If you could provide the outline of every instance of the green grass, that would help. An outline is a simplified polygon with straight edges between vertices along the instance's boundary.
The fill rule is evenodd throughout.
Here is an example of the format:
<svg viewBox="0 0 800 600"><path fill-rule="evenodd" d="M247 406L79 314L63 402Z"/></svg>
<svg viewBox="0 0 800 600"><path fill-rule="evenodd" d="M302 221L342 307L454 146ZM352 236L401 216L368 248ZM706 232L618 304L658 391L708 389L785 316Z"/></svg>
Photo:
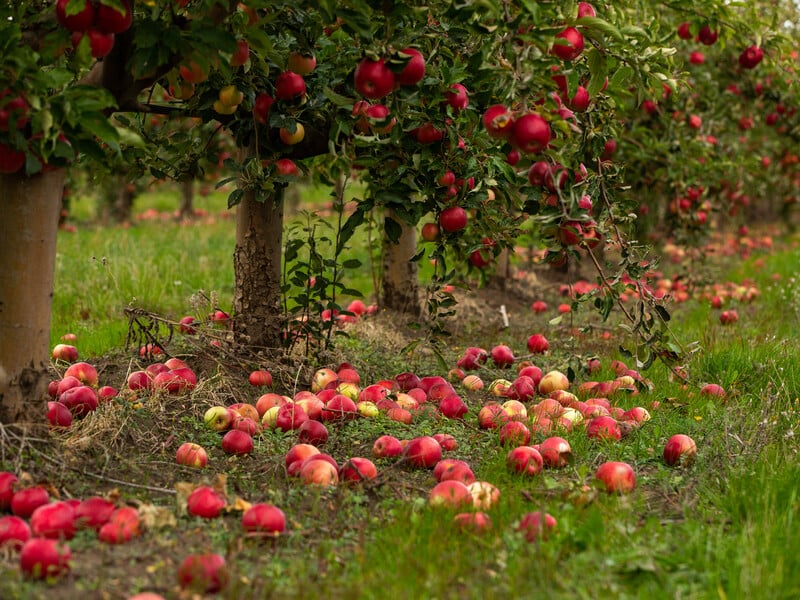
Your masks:
<svg viewBox="0 0 800 600"><path fill-rule="evenodd" d="M260 393L248 387L243 372L198 362L204 382L190 395L146 401L140 408L120 400L80 423L71 437L0 454L0 468L31 472L34 480L48 480L65 495L80 496L120 489L123 499L173 509L174 499L167 491L178 481L205 482L225 473L229 492L254 502L267 501L282 507L289 519L289 533L276 540L248 540L241 535L237 512L209 523L179 515L175 526L147 532L128 546L101 548L86 531L72 541L76 574L52 588L19 580L13 558L0 559L0 597L75 597L103 591L122 597L140 590L156 590L171 598L177 561L192 550L224 553L233 572L227 598L534 598L792 598L800 596L800 542L793 533L800 508L800 471L796 430L800 424L800 342L796 335L800 305L792 268L800 259L800 250L791 249L732 267L708 267L712 281L753 279L761 294L753 303L730 301L741 317L737 325L723 326L705 300L674 307L671 325L682 343L699 342L701 349L689 363L690 384L684 385L658 363L646 373L654 391L616 399L623 408L641 405L651 410L652 420L619 442L590 441L581 428L565 433L576 459L570 467L526 479L510 473L495 433L478 430L475 416L488 394L459 390L471 410L464 422L420 416L409 426L380 418L330 424L331 437L323 449L341 463L349 456L370 456L372 441L385 432L404 438L437 432L452 433L460 444L452 456L469 461L478 479L491 482L501 490L500 503L488 511L495 527L485 536L457 532L450 512L428 508L427 493L434 483L430 472L410 469L388 459L378 460L379 480L368 484L313 491L284 476L283 456L296 439L292 433L267 432L258 438L253 457L232 460L221 452L218 435L205 430L201 414L212 404L255 400ZM223 308L231 292L232 221L219 218L216 223L183 227L169 223L141 223L128 228L83 228L60 237L54 339L65 331L76 331L83 356L106 354L103 376L119 386L133 359L119 352L127 329L121 311L130 305L177 317L207 308L191 302L198 289L215 294ZM489 347L502 341L519 350L530 331L545 331L554 351L535 360L545 369L564 365L570 351L601 356L604 368L598 379L611 378L610 361L619 357L595 336L571 337L567 326L547 326L550 316L514 315L514 330L492 329L477 319L440 349L451 365L466 345ZM368 383L411 369L421 374L443 374L434 356L422 349L406 356L393 342L397 321L378 319L341 343L331 362L350 360ZM599 492L592 478L596 467L607 459L630 462L637 474L637 491L622 497ZM665 440L674 433L689 433L698 444L697 461L687 468L669 468L660 459ZM547 539L531 545L514 530L522 514L542 509L557 517L557 530ZM191 439L209 448L210 468L199 473L173 465L174 448ZM724 401L699 397L699 387L706 382L720 383L729 393ZM509 373L486 367L480 373L486 382ZM154 489L125 486L126 481Z"/></svg>

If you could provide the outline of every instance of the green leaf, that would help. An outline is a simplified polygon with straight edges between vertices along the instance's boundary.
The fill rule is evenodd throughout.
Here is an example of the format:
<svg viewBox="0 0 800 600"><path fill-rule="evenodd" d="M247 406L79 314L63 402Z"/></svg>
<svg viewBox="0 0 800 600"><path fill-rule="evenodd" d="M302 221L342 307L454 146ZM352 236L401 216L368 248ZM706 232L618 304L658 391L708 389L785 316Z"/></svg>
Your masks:
<svg viewBox="0 0 800 600"><path fill-rule="evenodd" d="M390 217L386 217L384 221L384 225L386 233L388 238L391 242L396 244L399 240L402 233L402 228L400 224L396 221Z"/></svg>
<svg viewBox="0 0 800 600"><path fill-rule="evenodd" d="M609 83L609 87L612 89L618 89L627 88L628 84L634 73L633 69L627 65L623 65L616 69L616 70L611 77Z"/></svg>
<svg viewBox="0 0 800 600"><path fill-rule="evenodd" d="M242 199L245 191L241 189L237 189L232 191L228 198L228 207L229 209L240 203Z"/></svg>
<svg viewBox="0 0 800 600"><path fill-rule="evenodd" d="M593 29L606 34L618 40L622 40L623 37L620 31L612 24L598 17L582 17L576 21L576 25L588 28L589 29Z"/></svg>

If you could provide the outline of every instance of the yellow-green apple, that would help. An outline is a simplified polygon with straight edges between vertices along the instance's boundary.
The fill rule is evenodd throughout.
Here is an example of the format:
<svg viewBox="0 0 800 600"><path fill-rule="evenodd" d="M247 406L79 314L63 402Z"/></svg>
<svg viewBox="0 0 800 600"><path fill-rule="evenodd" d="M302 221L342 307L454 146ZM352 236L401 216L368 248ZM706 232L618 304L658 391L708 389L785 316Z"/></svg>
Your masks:
<svg viewBox="0 0 800 600"><path fill-rule="evenodd" d="M539 393L543 395L547 395L558 389L567 390L569 389L569 380L566 375L559 371L554 370L545 374L539 383Z"/></svg>
<svg viewBox="0 0 800 600"><path fill-rule="evenodd" d="M317 62L315 56L312 54L306 54L299 52L292 52L287 59L287 66L288 70L303 76L311 73L315 70Z"/></svg>
<svg viewBox="0 0 800 600"><path fill-rule="evenodd" d="M231 410L227 407L223 406L211 406L204 414L204 421L207 427L213 431L222 432L228 430L236 415L235 411Z"/></svg>

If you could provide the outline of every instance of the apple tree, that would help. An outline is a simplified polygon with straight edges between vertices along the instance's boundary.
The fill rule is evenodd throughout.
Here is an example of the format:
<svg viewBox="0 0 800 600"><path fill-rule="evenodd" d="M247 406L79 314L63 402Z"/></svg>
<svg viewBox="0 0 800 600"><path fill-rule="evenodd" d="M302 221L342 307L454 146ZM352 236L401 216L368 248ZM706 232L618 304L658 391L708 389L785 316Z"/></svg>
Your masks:
<svg viewBox="0 0 800 600"><path fill-rule="evenodd" d="M416 297L402 285L413 277L413 230L422 219L435 219L441 236L433 251L439 285L452 277L454 264L480 263L512 243L522 223L533 220L554 261L566 260L617 232L623 210L614 194L622 171L603 162L611 134L619 127L615 111L624 102L664 83L676 89L673 41L639 24L658 22L661 10L635 1L594 8L587 3L417 2L400 3L252 0L246 4L218 0L37 0L0 7L0 194L4 226L0 242L0 421L17 422L39 408L44 398L56 233L65 168L77 161L107 162L136 128L144 143L139 161L153 176L180 179L198 171L202 152L225 129L237 145L236 159L228 162L239 185L228 201L236 210L234 340L244 349L279 351L286 326L281 310L282 278L283 193L300 171L323 166L331 182L361 177L367 191L336 241L341 247L374 208L383 211L388 248L398 245L404 253L391 269L410 269L388 275L384 299L400 296L411 307ZM168 143L137 128L147 114L210 124L197 139L198 128L174 128ZM431 311L449 311L452 300L438 293L432 296ZM705 0L690 7L722 10L723 2ZM314 287L336 283L317 277ZM591 208L583 198L597 196Z"/></svg>

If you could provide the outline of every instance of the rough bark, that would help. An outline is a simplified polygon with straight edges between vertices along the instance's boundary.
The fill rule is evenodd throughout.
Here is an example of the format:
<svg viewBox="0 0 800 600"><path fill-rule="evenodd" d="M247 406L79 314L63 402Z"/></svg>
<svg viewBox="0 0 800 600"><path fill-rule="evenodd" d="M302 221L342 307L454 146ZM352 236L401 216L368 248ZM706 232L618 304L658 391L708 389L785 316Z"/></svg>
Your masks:
<svg viewBox="0 0 800 600"><path fill-rule="evenodd" d="M180 195L179 218L182 219L190 219L194 217L194 208L193 204L194 198L195 183L193 179L187 179L180 182Z"/></svg>
<svg viewBox="0 0 800 600"><path fill-rule="evenodd" d="M381 307L417 316L421 314L421 304L418 279L418 266L416 262L412 262L411 258L417 253L417 245L416 228L405 223L391 212L388 208L384 217L391 218L401 226L401 234L396 244L385 237L383 243L384 264L381 294Z"/></svg>
<svg viewBox="0 0 800 600"><path fill-rule="evenodd" d="M504 248L495 259L495 267L489 279L488 285L494 289L505 290L510 284L513 273L510 262L510 253L508 249Z"/></svg>
<svg viewBox="0 0 800 600"><path fill-rule="evenodd" d="M236 343L257 351L263 350L269 353L277 353L281 347L282 326L281 291L283 206L283 193L280 189L267 202L256 201L253 192L246 192L237 208L236 219L236 244L234 254L235 285L234 296L234 338Z"/></svg>
<svg viewBox="0 0 800 600"><path fill-rule="evenodd" d="M0 277L0 423L42 422L47 395L49 347L57 232L65 174L62 168L43 174L27 177L21 174L0 176Z"/></svg>

